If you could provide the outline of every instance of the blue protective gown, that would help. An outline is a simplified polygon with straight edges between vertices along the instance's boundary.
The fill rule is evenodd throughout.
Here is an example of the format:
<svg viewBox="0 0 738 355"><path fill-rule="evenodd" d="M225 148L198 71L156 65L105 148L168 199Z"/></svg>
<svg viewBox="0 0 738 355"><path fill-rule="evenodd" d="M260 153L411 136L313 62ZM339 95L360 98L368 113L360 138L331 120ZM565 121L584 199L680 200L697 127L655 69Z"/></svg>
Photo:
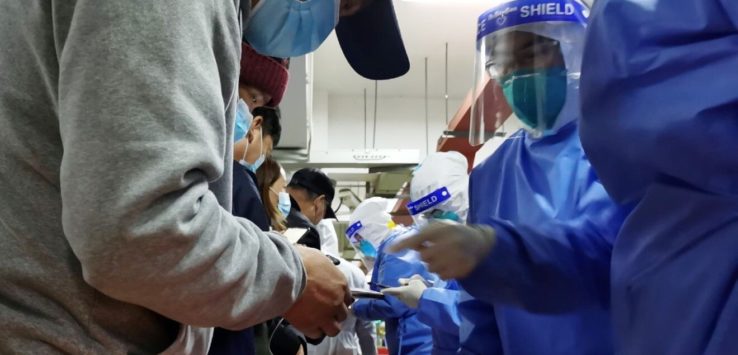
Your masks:
<svg viewBox="0 0 738 355"><path fill-rule="evenodd" d="M608 354L613 352L609 308L609 268L612 245L622 223L624 211L609 198L585 157L579 141L576 122L571 122L554 135L535 140L522 130L505 142L496 152L473 171L470 178L470 202L469 223L491 225L497 232L497 241L490 255L466 278L459 280L462 288L478 300L465 299L459 306L462 317L462 353L491 354L486 348L498 346L506 355L525 354ZM499 340L488 339L494 334L499 334Z"/></svg>
<svg viewBox="0 0 738 355"><path fill-rule="evenodd" d="M425 355L431 353L432 345L431 328L424 324L418 319L416 310L410 308L393 296L386 296L381 300L360 299L352 305L353 312L359 318L367 320L384 320L386 327L386 340L391 355ZM384 252L389 245L412 236L418 230L413 229L402 229L388 236L379 246L373 270L371 283L396 287L400 286L398 278L409 278L417 273L427 280L441 284L437 275L430 273L422 262L418 253L413 250L406 250L391 254ZM376 287L372 286L372 290L379 291Z"/></svg>
<svg viewBox="0 0 738 355"><path fill-rule="evenodd" d="M433 355L447 355L456 354L459 347L459 328L461 321L458 312L458 304L461 290L460 292L457 282L453 281L448 281L444 287L430 287L425 290L419 300L417 311L417 316L420 321L432 328L433 338Z"/></svg>
<svg viewBox="0 0 738 355"><path fill-rule="evenodd" d="M738 4L733 0L598 0L593 10L585 52L581 85L583 104L581 139L586 152L608 191L615 200L636 204L635 208L625 222L613 250L612 273L612 303L618 352L624 354L738 354L738 102Z"/></svg>

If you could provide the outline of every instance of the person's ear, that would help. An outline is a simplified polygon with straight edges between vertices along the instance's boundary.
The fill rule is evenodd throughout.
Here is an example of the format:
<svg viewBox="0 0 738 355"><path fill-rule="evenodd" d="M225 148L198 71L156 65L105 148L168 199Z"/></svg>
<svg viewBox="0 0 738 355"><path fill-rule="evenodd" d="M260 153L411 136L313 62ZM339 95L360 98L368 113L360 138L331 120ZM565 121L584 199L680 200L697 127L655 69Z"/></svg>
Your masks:
<svg viewBox="0 0 738 355"><path fill-rule="evenodd" d="M262 127L263 121L263 117L261 116L255 116L252 121L251 127L250 130L252 131L258 128L260 129Z"/></svg>
<svg viewBox="0 0 738 355"><path fill-rule="evenodd" d="M247 138L249 143L252 144L255 138L255 132L257 128L261 129L263 123L263 119L261 116L257 116L253 118L251 126L247 134Z"/></svg>
<svg viewBox="0 0 738 355"><path fill-rule="evenodd" d="M325 214L326 202L326 197L325 195L321 195L317 197L315 201L316 205L315 204L317 211L319 212L319 216L322 220L323 215Z"/></svg>

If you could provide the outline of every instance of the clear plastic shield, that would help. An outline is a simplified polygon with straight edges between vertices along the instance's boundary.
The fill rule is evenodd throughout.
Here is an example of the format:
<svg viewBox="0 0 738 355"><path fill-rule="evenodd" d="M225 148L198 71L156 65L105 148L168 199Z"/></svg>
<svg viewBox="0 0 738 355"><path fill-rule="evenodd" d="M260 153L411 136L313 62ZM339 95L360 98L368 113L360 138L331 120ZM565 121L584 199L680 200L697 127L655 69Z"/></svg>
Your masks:
<svg viewBox="0 0 738 355"><path fill-rule="evenodd" d="M350 226L346 232L346 236L349 242L355 251L358 258L360 259L367 269L371 270L373 268L377 255L377 250L371 242L362 236L360 232L364 227L360 220Z"/></svg>
<svg viewBox="0 0 738 355"><path fill-rule="evenodd" d="M507 119L517 119L534 138L552 133L573 120L578 119L578 87L581 64L581 55L589 10L584 4L576 0L524 0L505 2L489 10L480 16L478 24L477 45L474 74L475 78L470 123L470 144L477 145L484 143Z"/></svg>

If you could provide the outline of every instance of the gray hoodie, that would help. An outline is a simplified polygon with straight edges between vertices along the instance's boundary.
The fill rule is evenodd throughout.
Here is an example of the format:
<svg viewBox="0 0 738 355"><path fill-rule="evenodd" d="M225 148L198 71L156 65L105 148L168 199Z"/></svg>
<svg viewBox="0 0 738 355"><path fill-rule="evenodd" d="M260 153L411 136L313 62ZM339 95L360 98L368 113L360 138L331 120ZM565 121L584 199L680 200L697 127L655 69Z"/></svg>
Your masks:
<svg viewBox="0 0 738 355"><path fill-rule="evenodd" d="M230 215L232 139L239 68L240 34L238 0L134 0L116 1L84 0L0 0L0 265L0 353L155 353L170 347L170 352L204 352L210 340L207 327L244 328L282 314L298 297L306 281L299 257L281 236L263 233L248 221Z"/></svg>

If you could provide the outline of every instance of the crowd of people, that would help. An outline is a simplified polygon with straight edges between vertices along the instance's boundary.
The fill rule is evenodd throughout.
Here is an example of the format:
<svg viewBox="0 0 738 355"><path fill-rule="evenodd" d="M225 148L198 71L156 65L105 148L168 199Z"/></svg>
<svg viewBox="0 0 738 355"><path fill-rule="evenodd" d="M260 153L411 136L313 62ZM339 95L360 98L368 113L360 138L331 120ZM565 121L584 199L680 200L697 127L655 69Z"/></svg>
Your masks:
<svg viewBox="0 0 738 355"><path fill-rule="evenodd" d="M63 2L4 2L0 8L0 148L0 244L0 353L115 353L315 355L374 355L383 341L392 355L451 354L737 354L738 312L735 253L738 249L738 147L736 142L738 63L738 7L723 0L597 0L593 8L578 0L513 0L496 3L478 19L475 87L487 90L470 111L471 128L515 118L523 126L471 171L469 159L457 151L429 153L413 171L405 207L413 221L405 226L394 219L392 200L369 196L352 211L345 235L358 260L343 259L335 222L336 182L320 169L308 168L287 172L271 154L281 142L283 119L279 107L288 85L290 58L314 51L334 29L347 61L358 74L377 81L406 74L409 64L391 0L271 0L192 2L127 1L102 3L78 0ZM385 322L384 341L376 340L375 321ZM352 295L351 290L376 291Z"/></svg>

